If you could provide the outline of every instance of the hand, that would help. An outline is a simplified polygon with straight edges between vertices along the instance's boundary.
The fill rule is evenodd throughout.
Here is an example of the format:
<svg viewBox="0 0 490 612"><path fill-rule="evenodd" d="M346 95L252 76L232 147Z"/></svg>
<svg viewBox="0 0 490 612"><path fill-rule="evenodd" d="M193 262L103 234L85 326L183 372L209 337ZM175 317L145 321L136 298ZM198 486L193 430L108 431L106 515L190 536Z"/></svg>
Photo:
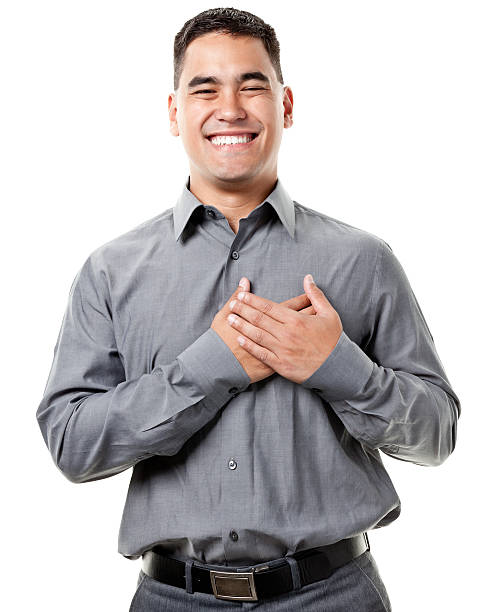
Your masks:
<svg viewBox="0 0 490 612"><path fill-rule="evenodd" d="M227 319L229 325L240 332L237 341L243 340L242 348L281 375L297 383L301 383L312 375L331 353L341 335L343 328L340 317L318 286L308 283L308 274L304 279L305 292L316 312L316 316L309 316L248 292L239 293L236 299L229 304L230 310L237 318L232 322Z"/></svg>
<svg viewBox="0 0 490 612"><path fill-rule="evenodd" d="M230 311L229 305L232 299L237 299L237 294L241 291L250 292L250 283L248 279L244 277L244 283L242 287L240 284L222 308L215 316L211 326L228 346L243 367L250 379L252 383L266 378L275 373L274 369L248 352L238 344L237 339L239 335L239 331L234 330L227 321L227 316ZM304 315L315 315L315 308L311 305L309 299L304 293L280 303L283 308L301 312Z"/></svg>

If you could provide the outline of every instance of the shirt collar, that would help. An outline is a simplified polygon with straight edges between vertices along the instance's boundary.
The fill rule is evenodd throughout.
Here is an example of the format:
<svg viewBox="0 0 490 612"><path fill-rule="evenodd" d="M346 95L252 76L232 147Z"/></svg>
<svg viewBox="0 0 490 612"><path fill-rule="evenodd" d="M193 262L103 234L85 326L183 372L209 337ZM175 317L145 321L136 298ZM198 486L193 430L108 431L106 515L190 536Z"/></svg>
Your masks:
<svg viewBox="0 0 490 612"><path fill-rule="evenodd" d="M280 220L288 232L291 238L294 238L295 218L295 212L294 203L285 189L279 177L272 191L262 203L269 202L275 210ZM178 240L182 232L186 226L194 210L204 204L189 190L190 176L187 177L186 183L173 209L174 233L176 242Z"/></svg>

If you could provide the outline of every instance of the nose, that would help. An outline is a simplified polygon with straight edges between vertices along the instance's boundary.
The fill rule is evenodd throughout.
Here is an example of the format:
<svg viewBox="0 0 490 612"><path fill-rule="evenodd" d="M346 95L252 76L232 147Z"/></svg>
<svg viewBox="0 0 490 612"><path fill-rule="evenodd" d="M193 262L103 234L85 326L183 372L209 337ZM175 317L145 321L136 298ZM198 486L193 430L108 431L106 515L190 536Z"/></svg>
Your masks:
<svg viewBox="0 0 490 612"><path fill-rule="evenodd" d="M241 103L238 95L232 91L225 91L223 90L218 102L218 106L215 112L216 118L230 122L247 117L246 116L246 112Z"/></svg>

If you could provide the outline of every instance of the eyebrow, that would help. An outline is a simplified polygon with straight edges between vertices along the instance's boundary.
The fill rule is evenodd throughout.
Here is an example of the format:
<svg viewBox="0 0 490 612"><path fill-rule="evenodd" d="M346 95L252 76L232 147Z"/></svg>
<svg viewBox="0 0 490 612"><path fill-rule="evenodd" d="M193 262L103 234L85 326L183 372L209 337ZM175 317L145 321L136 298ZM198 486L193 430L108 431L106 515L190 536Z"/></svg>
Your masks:
<svg viewBox="0 0 490 612"><path fill-rule="evenodd" d="M261 81L270 85L270 81L268 77L260 71L254 71L243 73L235 78L236 82L241 83L248 80L257 80ZM197 75L191 79L188 84L188 89L204 84L208 83L217 85L222 84L221 80L214 76L205 76Z"/></svg>

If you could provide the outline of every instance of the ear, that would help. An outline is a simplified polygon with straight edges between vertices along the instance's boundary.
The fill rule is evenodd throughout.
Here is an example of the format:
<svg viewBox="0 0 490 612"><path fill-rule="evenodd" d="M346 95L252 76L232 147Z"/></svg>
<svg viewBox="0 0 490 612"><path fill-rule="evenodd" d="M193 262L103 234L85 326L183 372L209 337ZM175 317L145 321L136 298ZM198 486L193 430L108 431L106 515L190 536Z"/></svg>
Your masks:
<svg viewBox="0 0 490 612"><path fill-rule="evenodd" d="M291 88L288 86L284 86L283 92L284 120L284 128L290 128L293 124L293 94Z"/></svg>
<svg viewBox="0 0 490 612"><path fill-rule="evenodd" d="M170 93L168 99L168 107L170 126L169 131L170 129L171 134L175 136L179 136L179 131L177 119L177 108L176 104L177 100L175 93Z"/></svg>

